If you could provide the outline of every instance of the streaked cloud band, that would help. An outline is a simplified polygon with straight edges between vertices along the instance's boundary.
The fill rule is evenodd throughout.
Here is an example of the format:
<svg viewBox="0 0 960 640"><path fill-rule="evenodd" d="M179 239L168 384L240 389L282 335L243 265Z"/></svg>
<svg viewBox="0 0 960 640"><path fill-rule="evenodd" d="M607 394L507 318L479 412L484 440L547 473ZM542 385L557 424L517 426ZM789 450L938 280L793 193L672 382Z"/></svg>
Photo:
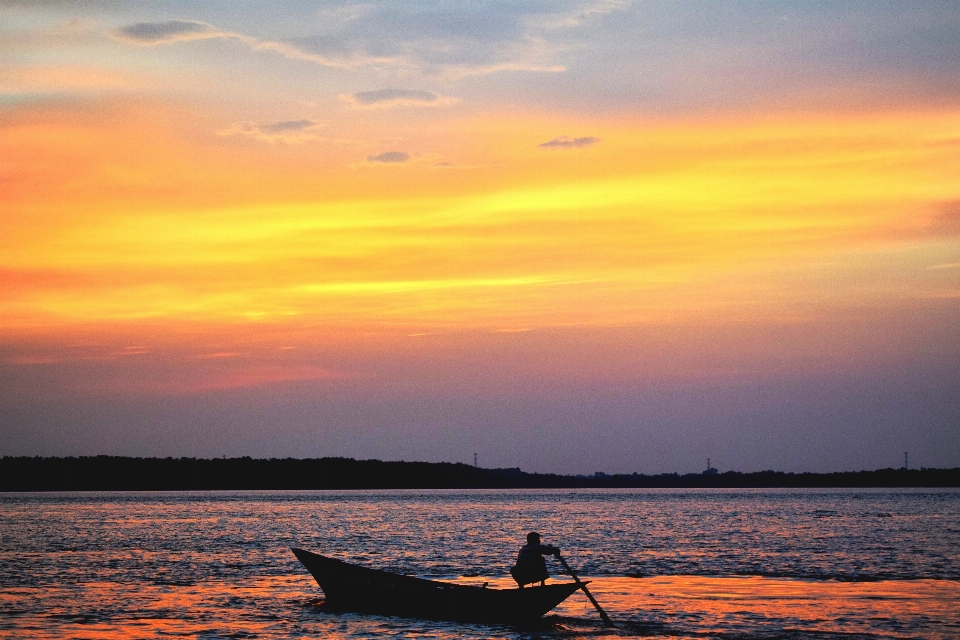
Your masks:
<svg viewBox="0 0 960 640"><path fill-rule="evenodd" d="M387 88L340 95L340 99L359 108L387 108L399 106L444 106L456 103L457 99L441 95L421 89L393 89Z"/></svg>

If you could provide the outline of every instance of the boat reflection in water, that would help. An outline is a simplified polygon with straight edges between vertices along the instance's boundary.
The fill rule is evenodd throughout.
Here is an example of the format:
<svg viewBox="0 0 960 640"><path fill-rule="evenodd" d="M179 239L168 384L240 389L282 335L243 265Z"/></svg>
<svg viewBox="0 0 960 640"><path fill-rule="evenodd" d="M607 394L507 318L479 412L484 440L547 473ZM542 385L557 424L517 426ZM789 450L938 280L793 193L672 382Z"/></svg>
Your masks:
<svg viewBox="0 0 960 640"><path fill-rule="evenodd" d="M334 611L345 611L430 619L475 622L521 624L535 622L581 587L576 582L565 582L533 587L509 589L492 589L485 586L465 585L424 579L363 567L295 548L291 550L313 576L325 594L325 607Z"/></svg>

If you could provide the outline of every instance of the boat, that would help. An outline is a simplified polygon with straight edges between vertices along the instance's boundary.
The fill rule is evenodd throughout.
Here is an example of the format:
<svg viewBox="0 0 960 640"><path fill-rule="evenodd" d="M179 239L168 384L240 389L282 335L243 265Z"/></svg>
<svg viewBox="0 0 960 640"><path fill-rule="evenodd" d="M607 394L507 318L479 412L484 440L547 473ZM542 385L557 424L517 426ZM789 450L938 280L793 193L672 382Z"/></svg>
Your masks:
<svg viewBox="0 0 960 640"><path fill-rule="evenodd" d="M293 547L293 553L314 577L325 595L324 606L327 610L440 620L489 623L524 624L535 622L581 587L583 583L565 582L511 589L499 589L430 580L364 567Z"/></svg>

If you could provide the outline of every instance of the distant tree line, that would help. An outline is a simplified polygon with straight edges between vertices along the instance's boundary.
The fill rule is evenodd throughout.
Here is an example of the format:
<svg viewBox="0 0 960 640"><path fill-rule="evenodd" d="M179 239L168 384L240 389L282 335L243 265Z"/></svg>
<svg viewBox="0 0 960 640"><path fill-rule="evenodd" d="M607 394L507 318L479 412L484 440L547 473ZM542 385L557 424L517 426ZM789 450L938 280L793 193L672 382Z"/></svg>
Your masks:
<svg viewBox="0 0 960 640"><path fill-rule="evenodd" d="M105 456L81 457L5 457L0 460L0 491L221 490L236 489L405 489L532 488L763 488L892 487L960 487L960 469L883 469L872 471L823 473L787 473L779 471L672 474L619 474L567 475L527 473L517 468L485 469L459 463L395 462L332 457L315 459L191 458L148 458Z"/></svg>

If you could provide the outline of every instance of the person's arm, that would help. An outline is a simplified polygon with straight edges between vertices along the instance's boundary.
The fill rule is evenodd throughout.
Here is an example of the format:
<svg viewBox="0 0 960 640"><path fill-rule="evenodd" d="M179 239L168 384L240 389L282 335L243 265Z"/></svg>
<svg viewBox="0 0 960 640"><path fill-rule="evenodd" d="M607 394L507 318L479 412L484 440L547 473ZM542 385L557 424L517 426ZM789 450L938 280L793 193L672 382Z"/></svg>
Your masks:
<svg viewBox="0 0 960 640"><path fill-rule="evenodd" d="M560 548L550 545L541 545L541 549L540 553L543 555L549 555L560 556Z"/></svg>

